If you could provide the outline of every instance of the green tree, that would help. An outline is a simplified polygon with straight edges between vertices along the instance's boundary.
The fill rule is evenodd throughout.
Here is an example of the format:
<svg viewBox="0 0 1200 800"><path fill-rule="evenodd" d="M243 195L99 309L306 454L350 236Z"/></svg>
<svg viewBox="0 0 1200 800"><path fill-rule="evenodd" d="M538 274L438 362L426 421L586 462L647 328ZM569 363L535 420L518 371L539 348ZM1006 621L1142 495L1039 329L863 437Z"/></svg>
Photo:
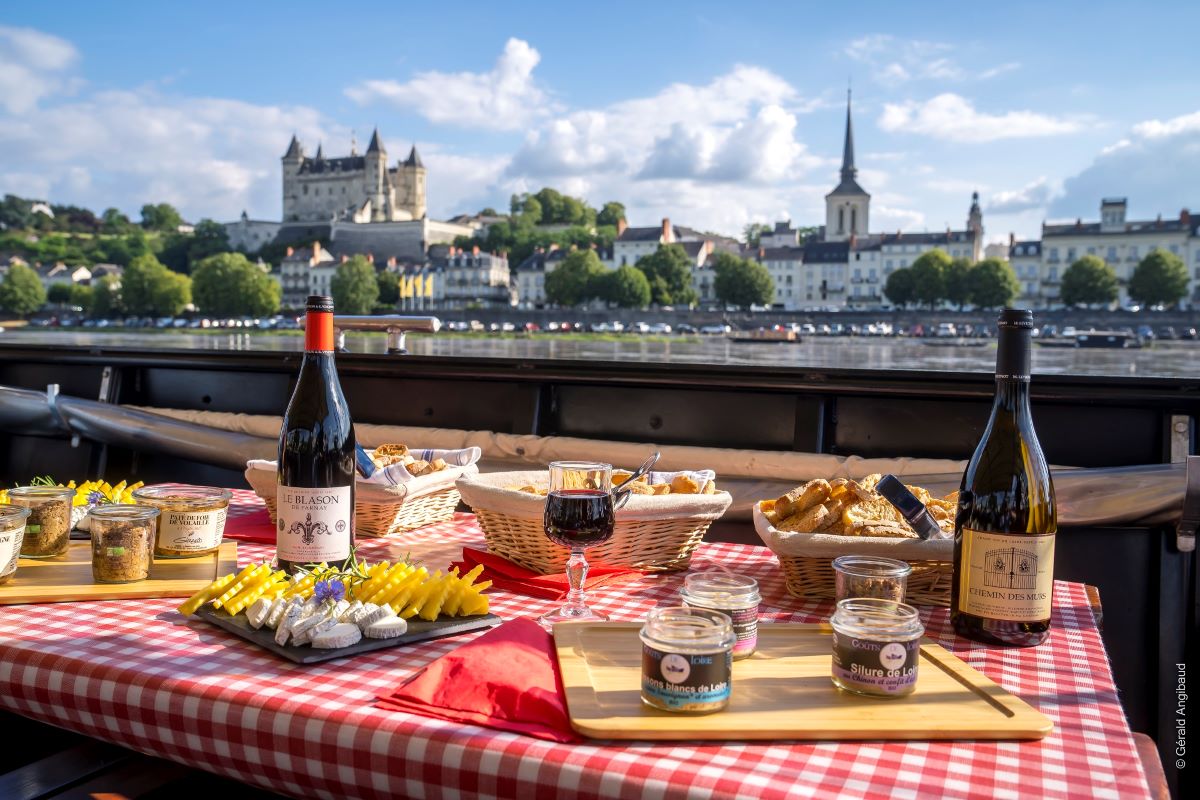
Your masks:
<svg viewBox="0 0 1200 800"><path fill-rule="evenodd" d="M890 273L887 277L883 291L888 300L896 307L903 308L916 301L913 282L913 276L910 268L900 268Z"/></svg>
<svg viewBox="0 0 1200 800"><path fill-rule="evenodd" d="M184 275L171 271L150 254L145 254L134 259L124 271L122 279L122 296L125 309L132 314L155 316L176 316L191 302L191 279Z"/></svg>
<svg viewBox="0 0 1200 800"><path fill-rule="evenodd" d="M399 301L399 276L395 273L384 270L379 272L376 277L378 292L377 303L382 306L394 308Z"/></svg>
<svg viewBox="0 0 1200 800"><path fill-rule="evenodd" d="M589 249L572 252L565 257L559 266L545 275L545 292L548 300L557 305L567 307L576 306L595 296L600 278L607 272L595 252Z"/></svg>
<svg viewBox="0 0 1200 800"><path fill-rule="evenodd" d="M121 293L121 284L118 278L112 275L107 275L92 283L90 301L86 307L93 317L100 318L119 315L124 312Z"/></svg>
<svg viewBox="0 0 1200 800"><path fill-rule="evenodd" d="M124 235L134 230L134 226L130 218L115 207L106 208L101 217L101 232L105 234L114 235Z"/></svg>
<svg viewBox="0 0 1200 800"><path fill-rule="evenodd" d="M659 245L655 253L645 256L638 260L635 266L645 274L650 283L652 295L652 302L662 305L692 305L698 300L691 283L692 260L680 244Z"/></svg>
<svg viewBox="0 0 1200 800"><path fill-rule="evenodd" d="M6 194L0 204L0 228L19 230L31 227L33 220L30 201L12 194Z"/></svg>
<svg viewBox="0 0 1200 800"><path fill-rule="evenodd" d="M921 254L910 266L914 301L927 304L932 311L939 301L946 299L946 274L952 262L950 256L942 249L934 249Z"/></svg>
<svg viewBox="0 0 1200 800"><path fill-rule="evenodd" d="M1187 269L1182 260L1174 254L1160 248L1156 248L1140 260L1132 275L1128 287L1128 293L1131 298L1146 305L1162 304L1173 305L1188 295L1189 278Z"/></svg>
<svg viewBox="0 0 1200 800"><path fill-rule="evenodd" d="M963 309L964 305L971 300L971 287L972 273L974 268L970 260L964 257L960 257L952 260L946 270L945 275L946 300L958 306L959 310Z"/></svg>
<svg viewBox="0 0 1200 800"><path fill-rule="evenodd" d="M628 265L624 265L614 270L605 271L596 276L592 290L597 297L622 308L644 308L649 304L651 297L650 285L645 275L638 268Z"/></svg>
<svg viewBox="0 0 1200 800"><path fill-rule="evenodd" d="M187 247L187 255L188 271L197 262L211 255L230 251L228 234L224 226L210 219L203 219L196 225Z"/></svg>
<svg viewBox="0 0 1200 800"><path fill-rule="evenodd" d="M997 258L985 258L968 271L970 302L976 306L983 308L1008 307L1020 292L1020 285L1015 274L1008 262Z"/></svg>
<svg viewBox="0 0 1200 800"><path fill-rule="evenodd" d="M762 223L748 223L743 230L743 240L746 245L753 248L759 247L762 234L772 233L772 226Z"/></svg>
<svg viewBox="0 0 1200 800"><path fill-rule="evenodd" d="M90 312L92 308L93 304L94 289L90 286L79 284L74 284L70 286L69 305L81 307L85 313Z"/></svg>
<svg viewBox="0 0 1200 800"><path fill-rule="evenodd" d="M71 298L72 284L61 282L57 282L50 285L46 292L48 302L58 304L64 304L69 302Z"/></svg>
<svg viewBox="0 0 1200 800"><path fill-rule="evenodd" d="M626 211L622 203L614 201L610 201L605 203L596 216L596 224L603 226L616 226L621 219L625 219Z"/></svg>
<svg viewBox="0 0 1200 800"><path fill-rule="evenodd" d="M191 235L172 232L165 235L160 239L161 246L156 255L160 262L173 271L183 273L189 273L191 266L189 259L189 252L192 241Z"/></svg>
<svg viewBox="0 0 1200 800"><path fill-rule="evenodd" d="M370 313L379 297L379 288L374 267L364 256L355 255L338 266L331 282L331 292L335 307L340 313L361 315Z"/></svg>
<svg viewBox="0 0 1200 800"><path fill-rule="evenodd" d="M274 313L279 309L281 290L280 285L240 253L221 253L204 259L198 263L192 277L194 302L205 313L224 316L260 316Z"/></svg>
<svg viewBox="0 0 1200 800"><path fill-rule="evenodd" d="M1100 258L1094 255L1085 255L1070 265L1063 273L1060 291L1060 299L1068 306L1083 305L1108 304L1116 301L1119 295L1118 278L1113 268Z"/></svg>
<svg viewBox="0 0 1200 800"><path fill-rule="evenodd" d="M46 291L35 271L26 265L16 264L10 266L4 278L0 283L0 307L9 312L21 316L26 316L39 310L47 301Z"/></svg>
<svg viewBox="0 0 1200 800"><path fill-rule="evenodd" d="M713 286L716 296L721 302L745 308L755 305L765 306L771 304L774 298L774 282L765 266L757 262L727 253L719 253L715 260L715 277Z"/></svg>
<svg viewBox="0 0 1200 800"><path fill-rule="evenodd" d="M146 204L141 207L141 226L146 229L167 232L175 232L183 222L181 215L173 206L167 203Z"/></svg>

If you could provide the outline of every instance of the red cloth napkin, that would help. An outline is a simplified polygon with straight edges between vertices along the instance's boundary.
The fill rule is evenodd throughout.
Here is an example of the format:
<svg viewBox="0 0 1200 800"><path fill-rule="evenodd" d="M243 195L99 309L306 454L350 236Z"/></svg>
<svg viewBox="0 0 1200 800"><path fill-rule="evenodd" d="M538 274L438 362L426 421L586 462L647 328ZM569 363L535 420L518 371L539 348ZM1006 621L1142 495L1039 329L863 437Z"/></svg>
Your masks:
<svg viewBox="0 0 1200 800"><path fill-rule="evenodd" d="M548 575L542 575L513 563L497 555L469 548L463 548L463 561L452 563L460 569L460 574L464 574L478 565L484 565L484 572L479 580L492 580L494 588L535 597L556 600L564 598L570 587L565 572ZM642 573L626 568L590 564L584 590L629 582L640 578Z"/></svg>
<svg viewBox="0 0 1200 800"><path fill-rule="evenodd" d="M563 743L582 741L571 728L552 637L532 619L519 618L507 622L431 663L391 694L380 696L376 707L458 722L464 722Z"/></svg>
<svg viewBox="0 0 1200 800"><path fill-rule="evenodd" d="M276 541L276 531L265 506L250 513L227 517L224 534L225 538L275 545Z"/></svg>

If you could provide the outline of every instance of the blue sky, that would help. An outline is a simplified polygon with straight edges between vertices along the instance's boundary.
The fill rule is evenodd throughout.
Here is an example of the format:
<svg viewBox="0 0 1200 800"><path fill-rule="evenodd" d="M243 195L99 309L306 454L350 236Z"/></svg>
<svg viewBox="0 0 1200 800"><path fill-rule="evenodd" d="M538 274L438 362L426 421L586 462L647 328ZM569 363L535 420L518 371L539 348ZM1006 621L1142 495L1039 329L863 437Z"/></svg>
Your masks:
<svg viewBox="0 0 1200 800"><path fill-rule="evenodd" d="M0 10L0 191L134 212L146 201L172 201L190 218L232 219L245 207L254 218L279 218L279 158L295 130L311 152L321 140L328 155L346 154L353 131L361 149L377 124L394 160L417 142L429 171L430 209L436 218L506 203L510 193L551 185L599 204L614 198L627 204L631 224L652 224L665 215L690 226L737 233L746 222L790 218L799 224L818 224L839 164L847 80L853 82L859 181L872 195L872 230L961 228L973 188L981 192L988 239L1036 235L1042 220L1097 216L1100 195L1128 195L1133 216L1176 215L1183 206L1200 207L1200 98L1193 89L1200 4L1057 3L941 4L862 3L836 8L824 3L606 3L567 13L548 3L454 4L374 3L358 14L326 3L52 3Z"/></svg>

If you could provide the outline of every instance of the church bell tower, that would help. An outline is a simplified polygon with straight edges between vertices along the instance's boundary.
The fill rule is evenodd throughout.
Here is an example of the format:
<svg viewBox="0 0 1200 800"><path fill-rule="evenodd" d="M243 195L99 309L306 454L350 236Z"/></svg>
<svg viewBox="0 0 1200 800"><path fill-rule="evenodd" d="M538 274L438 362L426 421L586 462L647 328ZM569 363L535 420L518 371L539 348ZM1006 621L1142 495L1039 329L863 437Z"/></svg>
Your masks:
<svg viewBox="0 0 1200 800"><path fill-rule="evenodd" d="M859 238L866 236L869 229L869 210L870 196L856 181L857 170L854 159L854 148L851 109L851 97L848 90L846 120L842 167L840 172L841 180L837 187L826 196L826 216L825 237L826 241L846 241L853 236Z"/></svg>

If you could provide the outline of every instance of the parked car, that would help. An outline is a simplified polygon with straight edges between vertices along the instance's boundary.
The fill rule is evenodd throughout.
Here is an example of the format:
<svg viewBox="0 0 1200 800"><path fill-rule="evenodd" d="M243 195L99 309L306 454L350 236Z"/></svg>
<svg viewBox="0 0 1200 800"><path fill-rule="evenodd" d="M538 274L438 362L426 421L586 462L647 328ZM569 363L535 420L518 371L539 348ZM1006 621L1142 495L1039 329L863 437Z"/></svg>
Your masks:
<svg viewBox="0 0 1200 800"><path fill-rule="evenodd" d="M672 333L672 328L669 324L662 322L651 323L649 327L649 333L660 335Z"/></svg>
<svg viewBox="0 0 1200 800"><path fill-rule="evenodd" d="M937 323L937 327L934 329L933 336L939 338L952 338L958 335L956 326L952 323L947 322Z"/></svg>
<svg viewBox="0 0 1200 800"><path fill-rule="evenodd" d="M532 322L528 322L524 324L522 329L527 332L537 332L541 330L541 327L536 323Z"/></svg>
<svg viewBox="0 0 1200 800"><path fill-rule="evenodd" d="M634 333L645 334L650 333L650 325L644 322L634 322L629 327L629 331Z"/></svg>
<svg viewBox="0 0 1200 800"><path fill-rule="evenodd" d="M679 334L686 334L693 335L697 333L697 329L689 323L680 323L675 326L675 332Z"/></svg>
<svg viewBox="0 0 1200 800"><path fill-rule="evenodd" d="M1197 330L1193 327L1186 327L1181 330L1180 335L1180 339L1191 340L1195 340L1197 337Z"/></svg>
<svg viewBox="0 0 1200 800"><path fill-rule="evenodd" d="M816 335L817 329L815 325L811 323L804 323L799 326L799 332L803 335Z"/></svg>
<svg viewBox="0 0 1200 800"><path fill-rule="evenodd" d="M1066 338L1073 338L1077 337L1078 333L1077 329L1073 326L1064 326L1061 331L1061 337Z"/></svg>
<svg viewBox="0 0 1200 800"><path fill-rule="evenodd" d="M732 332L731 326L724 324L711 324L702 326L699 331L701 334L708 335L723 335Z"/></svg>
<svg viewBox="0 0 1200 800"><path fill-rule="evenodd" d="M1180 338L1174 327L1170 326L1161 326L1156 333L1157 338L1161 340L1174 340Z"/></svg>
<svg viewBox="0 0 1200 800"><path fill-rule="evenodd" d="M1137 334L1142 339L1152 340L1156 338L1153 329L1147 324L1138 325Z"/></svg>

